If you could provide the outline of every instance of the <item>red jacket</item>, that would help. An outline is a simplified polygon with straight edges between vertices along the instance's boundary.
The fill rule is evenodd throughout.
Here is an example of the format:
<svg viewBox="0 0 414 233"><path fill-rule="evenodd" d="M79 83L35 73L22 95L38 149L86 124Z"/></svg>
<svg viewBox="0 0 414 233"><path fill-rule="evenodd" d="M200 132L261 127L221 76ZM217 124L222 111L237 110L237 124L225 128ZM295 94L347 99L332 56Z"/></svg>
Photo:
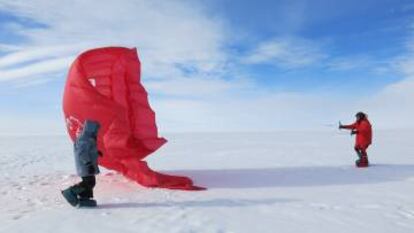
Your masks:
<svg viewBox="0 0 414 233"><path fill-rule="evenodd" d="M364 147L368 147L372 142L372 128L370 123L367 118L362 120L358 121L350 125L344 125L344 128L348 129L355 130L357 131L356 138L355 146Z"/></svg>

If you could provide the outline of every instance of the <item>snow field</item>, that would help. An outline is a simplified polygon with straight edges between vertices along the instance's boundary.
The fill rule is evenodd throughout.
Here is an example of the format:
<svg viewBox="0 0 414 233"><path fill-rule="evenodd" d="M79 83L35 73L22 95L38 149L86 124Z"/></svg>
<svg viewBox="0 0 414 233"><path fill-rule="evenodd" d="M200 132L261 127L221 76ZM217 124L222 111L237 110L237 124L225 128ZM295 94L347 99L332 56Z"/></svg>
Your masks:
<svg viewBox="0 0 414 233"><path fill-rule="evenodd" d="M95 196L100 206L96 209L77 209L70 206L61 198L59 190L68 187L79 180L75 174L71 143L66 136L0 136L0 147L0 194L1 198L0 219L0 232L100 232L213 232L217 233L244 232L382 232L404 233L414 232L414 143L414 131L380 131L374 133L374 145L368 151L373 166L367 169L357 169L352 165L356 157L352 149L353 139L347 133L334 130L323 132L226 133L191 133L166 135L169 142L159 151L147 159L151 167L167 173L189 175L199 185L208 187L208 191L192 192L144 188L111 171L104 170L98 177Z"/></svg>

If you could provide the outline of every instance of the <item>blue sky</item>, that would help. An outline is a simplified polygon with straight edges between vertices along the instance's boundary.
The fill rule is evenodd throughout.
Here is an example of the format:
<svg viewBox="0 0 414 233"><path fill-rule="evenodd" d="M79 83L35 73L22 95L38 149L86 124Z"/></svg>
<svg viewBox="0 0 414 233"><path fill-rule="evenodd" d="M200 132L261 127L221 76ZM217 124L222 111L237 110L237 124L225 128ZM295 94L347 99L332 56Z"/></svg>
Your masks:
<svg viewBox="0 0 414 233"><path fill-rule="evenodd" d="M339 119L351 120L355 111L366 110L378 126L384 128L405 128L414 126L409 120L414 116L414 110L410 103L413 99L411 92L414 43L414 2L405 0L330 1L326 0L240 1L223 0L143 1L69 1L57 3L39 0L29 2L21 0L5 0L0 3L0 130L5 133L62 133L64 129L61 106L61 100L66 73L70 64L79 53L90 48L115 45L138 48L143 68L143 81L150 93L150 100L158 115L157 119L162 131L254 131L288 129L320 129L335 122Z"/></svg>
<svg viewBox="0 0 414 233"><path fill-rule="evenodd" d="M297 67L293 69L288 69L270 64L256 64L245 68L263 85L270 85L296 91L314 91L315 85L324 88L330 88L334 87L340 92L354 90L356 85L362 85L366 87L359 91L363 94L367 91L372 91L399 79L394 73L379 74L373 71L380 63L386 63L406 50L405 41L412 33L410 29L414 9L409 5L410 1L319 1L293 1L243 1L236 3L232 1L216 1L210 6L212 11L216 11L231 24L247 36L239 43L231 45L240 53L247 52L258 43L278 37L294 37L312 41L315 46L319 47L327 58L309 66ZM353 69L329 69L331 62L336 59L344 59L358 57L362 59L360 66ZM352 86L346 83L353 82ZM314 85L309 89L310 83Z"/></svg>

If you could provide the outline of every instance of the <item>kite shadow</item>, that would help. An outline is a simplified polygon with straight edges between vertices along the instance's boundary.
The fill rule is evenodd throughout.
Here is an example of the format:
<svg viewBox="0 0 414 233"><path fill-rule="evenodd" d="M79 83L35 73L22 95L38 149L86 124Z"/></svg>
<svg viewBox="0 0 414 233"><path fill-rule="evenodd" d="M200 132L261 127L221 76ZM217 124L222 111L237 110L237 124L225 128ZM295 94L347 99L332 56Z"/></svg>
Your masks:
<svg viewBox="0 0 414 233"><path fill-rule="evenodd" d="M189 176L194 180L196 184L210 189L225 188L234 188L238 189L253 188L291 187L331 186L340 185L346 185L371 184L387 182L399 181L414 177L414 165L380 164L375 164L368 168L356 168L352 166L332 167L323 166L307 167L292 167L270 168L246 169L231 169L209 170L193 170L165 171L169 174L184 175Z"/></svg>
<svg viewBox="0 0 414 233"><path fill-rule="evenodd" d="M152 208L157 207L164 208L179 207L183 208L196 207L206 208L217 207L230 207L228 208L237 207L243 207L264 205L265 206L280 203L286 203L298 201L294 199L272 198L274 199L259 199L255 200L251 199L222 199L202 200L184 201L182 202L172 201L157 203L139 203L135 202L115 203L104 203L99 205L97 209L111 209L134 208Z"/></svg>

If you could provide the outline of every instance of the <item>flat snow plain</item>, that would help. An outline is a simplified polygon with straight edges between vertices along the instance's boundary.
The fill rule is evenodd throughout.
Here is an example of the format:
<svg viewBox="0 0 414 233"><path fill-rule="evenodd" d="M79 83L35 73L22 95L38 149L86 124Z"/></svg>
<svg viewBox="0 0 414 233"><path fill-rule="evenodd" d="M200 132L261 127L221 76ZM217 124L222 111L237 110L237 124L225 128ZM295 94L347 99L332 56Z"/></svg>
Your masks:
<svg viewBox="0 0 414 233"><path fill-rule="evenodd" d="M354 139L347 133L333 130L324 132L223 133L189 133L165 135L170 142L147 159L153 169L169 173L187 175L193 178L198 185L208 187L207 191L194 192L144 188L111 171L102 169L94 194L100 205L97 209L77 209L70 206L61 198L60 191L79 180L75 175L71 144L67 136L0 136L0 206L0 232L11 233L82 232L95 233L119 232L123 233L134 232L165 233L170 232L185 233L189 232L234 233L243 232L342 233L375 232L414 233L414 131L402 131L392 130L375 132L374 144L369 150L372 167L365 169L358 169L353 166L355 155L352 148Z"/></svg>

